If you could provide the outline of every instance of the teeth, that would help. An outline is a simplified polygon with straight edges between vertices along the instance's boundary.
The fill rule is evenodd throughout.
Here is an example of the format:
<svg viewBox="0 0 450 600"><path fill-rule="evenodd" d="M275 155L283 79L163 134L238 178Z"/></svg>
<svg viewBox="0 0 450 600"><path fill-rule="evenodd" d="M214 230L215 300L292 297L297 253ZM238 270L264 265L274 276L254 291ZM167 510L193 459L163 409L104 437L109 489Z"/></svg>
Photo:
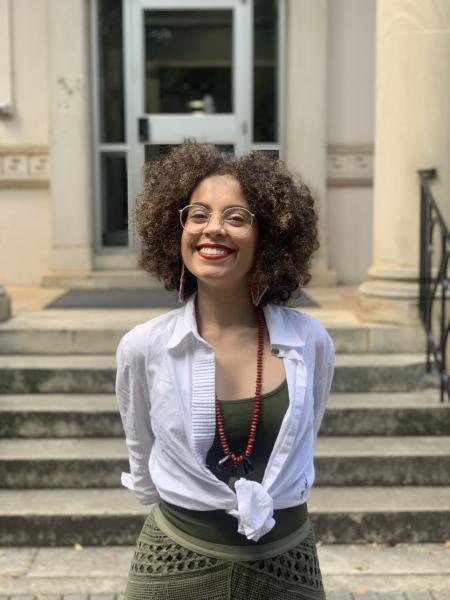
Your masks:
<svg viewBox="0 0 450 600"><path fill-rule="evenodd" d="M201 249L200 247L200 252L206 254L218 255L222 255L227 253L227 251L219 248L209 247L202 247Z"/></svg>

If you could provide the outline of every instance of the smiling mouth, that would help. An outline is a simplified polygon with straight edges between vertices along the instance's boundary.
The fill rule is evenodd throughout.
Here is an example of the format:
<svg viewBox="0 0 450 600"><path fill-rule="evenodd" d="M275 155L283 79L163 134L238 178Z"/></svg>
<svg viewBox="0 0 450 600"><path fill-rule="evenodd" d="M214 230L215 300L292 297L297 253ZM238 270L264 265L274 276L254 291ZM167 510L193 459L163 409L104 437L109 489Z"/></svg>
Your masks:
<svg viewBox="0 0 450 600"><path fill-rule="evenodd" d="M234 253L235 251L230 249L219 247L202 247L196 249L199 255L207 259L215 259L215 260L219 259L224 258Z"/></svg>

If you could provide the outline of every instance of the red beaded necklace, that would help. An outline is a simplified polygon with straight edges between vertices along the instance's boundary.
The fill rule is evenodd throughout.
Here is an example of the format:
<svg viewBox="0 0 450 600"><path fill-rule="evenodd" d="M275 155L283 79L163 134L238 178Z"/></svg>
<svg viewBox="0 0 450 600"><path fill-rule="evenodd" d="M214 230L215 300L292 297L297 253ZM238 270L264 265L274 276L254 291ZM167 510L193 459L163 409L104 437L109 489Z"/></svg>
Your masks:
<svg viewBox="0 0 450 600"><path fill-rule="evenodd" d="M253 407L252 416L246 448L243 454L237 455L231 451L225 432L221 411L220 403L216 394L215 398L216 414L216 419L220 443L225 456L217 462L217 468L220 472L227 466L231 466L232 470L232 474L228 481L229 486L234 490L234 484L237 479L236 474L236 469L239 464L243 463L245 473L253 471L254 467L250 458L254 445L256 433L259 422L261 403L260 397L261 393L262 371L263 361L264 339L265 321L263 309L259 305L257 309L258 323L257 373L256 376L256 382L255 399Z"/></svg>

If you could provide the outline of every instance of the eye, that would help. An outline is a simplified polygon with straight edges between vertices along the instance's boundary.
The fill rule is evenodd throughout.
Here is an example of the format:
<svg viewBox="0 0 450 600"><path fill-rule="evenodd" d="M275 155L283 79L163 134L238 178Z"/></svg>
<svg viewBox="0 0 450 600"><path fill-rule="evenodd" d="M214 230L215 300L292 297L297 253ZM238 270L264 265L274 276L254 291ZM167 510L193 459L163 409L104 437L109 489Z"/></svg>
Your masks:
<svg viewBox="0 0 450 600"><path fill-rule="evenodd" d="M231 209L229 212L225 211L224 214L224 218L226 222L234 226L238 227L246 225L251 223L251 214L244 209Z"/></svg>
<svg viewBox="0 0 450 600"><path fill-rule="evenodd" d="M208 220L209 214L205 209L199 208L191 208L189 211L188 215L188 219L195 222L199 223L204 222Z"/></svg>
<svg viewBox="0 0 450 600"><path fill-rule="evenodd" d="M244 224L246 222L245 221L241 215L231 215L226 217L226 220L231 223L238 225Z"/></svg>

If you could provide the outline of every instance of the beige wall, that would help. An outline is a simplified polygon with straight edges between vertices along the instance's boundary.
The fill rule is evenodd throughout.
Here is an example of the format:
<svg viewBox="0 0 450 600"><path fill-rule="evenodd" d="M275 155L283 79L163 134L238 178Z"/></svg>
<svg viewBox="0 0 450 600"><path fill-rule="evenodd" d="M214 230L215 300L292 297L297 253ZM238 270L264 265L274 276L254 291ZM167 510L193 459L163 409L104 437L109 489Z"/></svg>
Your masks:
<svg viewBox="0 0 450 600"><path fill-rule="evenodd" d="M352 284L366 280L367 272L372 263L373 217L372 158L371 153L374 140L375 62L375 0L330 0L328 4L328 68L327 138L330 145L328 177L337 181L330 184L327 191L327 227L330 267L336 271L339 283ZM364 173L360 168L364 161L367 167ZM341 167L341 175L336 167Z"/></svg>
<svg viewBox="0 0 450 600"><path fill-rule="evenodd" d="M47 144L49 139L48 128L48 97L47 74L47 0L12 0L11 4L12 12L12 55L14 74L13 82L14 104L14 113L12 118L0 120L0 144Z"/></svg>
<svg viewBox="0 0 450 600"><path fill-rule="evenodd" d="M0 120L0 282L4 284L39 284L43 272L48 269L51 236L50 225L50 201L46 157L49 135L48 127L47 34L47 0L11 0L11 26L13 81L13 115ZM36 153L36 146L40 147Z"/></svg>
<svg viewBox="0 0 450 600"><path fill-rule="evenodd" d="M11 189L6 192L1 189L0 198L1 221L0 228L0 279L4 285L13 285L40 284L43 269L49 264L50 245L49 241L51 237L50 222L50 206L48 190L42 189L27 190Z"/></svg>
<svg viewBox="0 0 450 600"><path fill-rule="evenodd" d="M39 284L43 275L51 268L52 214L50 203L49 177L44 171L33 178L29 173L37 145L41 147L40 156L42 160L49 143L49 69L49 0L11 0L12 14L12 58L14 70L14 113L12 117L0 119L0 148L19 148L22 153L26 171L23 177L17 176L12 186L2 181L0 166L0 284ZM323 108L323 120L327 120L326 143L343 147L346 152L351 145L371 145L373 141L374 84L373 79L375 11L375 0L331 0L327 3L328 13L327 103ZM327 265L337 272L339 283L354 283L364 280L372 260L372 188L352 186L348 187L328 187L326 202L326 228L324 244L329 243Z"/></svg>
<svg viewBox="0 0 450 600"><path fill-rule="evenodd" d="M373 193L372 188L353 188L328 188L329 253L330 267L336 270L338 274L338 283L347 284L356 284L366 279L368 266L373 263L373 236L372 229L373 225L372 216Z"/></svg>
<svg viewBox="0 0 450 600"><path fill-rule="evenodd" d="M374 108L375 98L374 89L375 67L375 29L376 23L375 0L329 0L328 25L328 142L334 144L350 144L373 143L374 137Z"/></svg>

